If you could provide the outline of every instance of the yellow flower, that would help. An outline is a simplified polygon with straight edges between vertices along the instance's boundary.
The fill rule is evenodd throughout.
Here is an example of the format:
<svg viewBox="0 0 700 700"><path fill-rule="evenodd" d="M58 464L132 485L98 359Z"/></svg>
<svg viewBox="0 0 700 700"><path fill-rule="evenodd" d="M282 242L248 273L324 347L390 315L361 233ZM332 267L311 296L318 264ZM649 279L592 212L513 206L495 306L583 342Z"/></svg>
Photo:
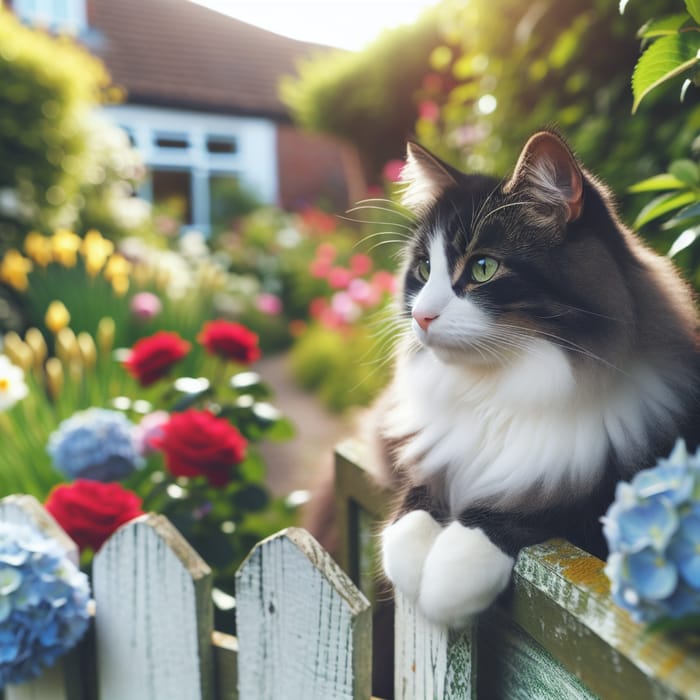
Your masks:
<svg viewBox="0 0 700 700"><path fill-rule="evenodd" d="M100 356L107 356L113 348L115 335L115 321L110 317L104 317L98 322L97 335L97 343L99 348Z"/></svg>
<svg viewBox="0 0 700 700"><path fill-rule="evenodd" d="M0 280L19 291L24 291L29 287L28 277L28 273L32 270L33 266L30 260L26 258L18 251L13 248L7 251L0 264Z"/></svg>
<svg viewBox="0 0 700 700"><path fill-rule="evenodd" d="M126 294L129 288L129 277L126 275L114 275L111 280L113 291L117 296L122 297Z"/></svg>
<svg viewBox="0 0 700 700"><path fill-rule="evenodd" d="M60 395L64 382L64 375L63 366L60 360L56 357L50 357L46 363L46 381L48 390L51 398L55 400Z"/></svg>
<svg viewBox="0 0 700 700"><path fill-rule="evenodd" d="M97 352L94 340L90 334L86 332L80 332L77 337L78 346L84 367L89 370L95 366L97 357Z"/></svg>
<svg viewBox="0 0 700 700"><path fill-rule="evenodd" d="M48 354L48 349L43 335L40 330L34 327L30 327L25 334L25 344L31 349L33 356L33 367L37 369L41 368Z"/></svg>
<svg viewBox="0 0 700 700"><path fill-rule="evenodd" d="M70 314L68 310L62 302L58 300L55 300L50 303L45 316L45 322L47 327L55 334L67 326L70 321Z"/></svg>
<svg viewBox="0 0 700 700"><path fill-rule="evenodd" d="M104 271L104 277L111 282L115 277L128 277L131 270L131 263L118 252L110 257Z"/></svg>
<svg viewBox="0 0 700 700"><path fill-rule="evenodd" d="M74 233L65 229L58 229L51 238L51 242L53 250L54 259L65 267L75 267L77 260L77 253L81 244L81 238Z"/></svg>
<svg viewBox="0 0 700 700"><path fill-rule="evenodd" d="M36 263L42 267L46 267L53 259L52 244L51 239L33 230L26 236L24 242L24 249L26 254Z"/></svg>
<svg viewBox="0 0 700 700"><path fill-rule="evenodd" d="M86 269L89 275L93 277L97 275L102 268L114 249L114 244L102 236L97 230L91 230L87 232L81 246L81 251L85 259Z"/></svg>

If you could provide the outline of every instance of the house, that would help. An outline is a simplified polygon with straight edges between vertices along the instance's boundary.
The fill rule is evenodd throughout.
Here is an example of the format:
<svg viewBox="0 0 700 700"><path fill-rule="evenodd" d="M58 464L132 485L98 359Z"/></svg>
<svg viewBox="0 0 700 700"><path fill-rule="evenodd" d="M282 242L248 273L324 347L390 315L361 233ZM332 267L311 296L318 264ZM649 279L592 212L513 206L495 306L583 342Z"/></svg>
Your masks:
<svg viewBox="0 0 700 700"><path fill-rule="evenodd" d="M185 0L11 0L10 7L23 21L73 33L104 61L115 84L125 89L126 102L103 108L111 120L126 130L149 170L141 195L156 203L177 198L183 203L183 222L208 233L218 210L226 212L226 204L238 182L264 202L292 209L323 201L341 210L358 195L352 183L362 184L355 150L328 137L305 133L294 127L286 109L277 96L280 75L294 72L298 59L329 48L282 37Z"/></svg>

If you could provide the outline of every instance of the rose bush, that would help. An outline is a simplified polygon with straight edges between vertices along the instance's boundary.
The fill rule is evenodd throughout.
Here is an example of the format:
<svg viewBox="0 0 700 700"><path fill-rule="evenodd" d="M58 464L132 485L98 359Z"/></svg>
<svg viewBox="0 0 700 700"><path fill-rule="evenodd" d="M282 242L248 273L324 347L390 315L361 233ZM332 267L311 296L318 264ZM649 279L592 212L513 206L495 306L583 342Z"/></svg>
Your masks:
<svg viewBox="0 0 700 700"><path fill-rule="evenodd" d="M166 423L161 426L161 435L151 441L152 446L163 451L167 470L175 476L191 477L204 476L212 486L224 486L231 478L232 467L244 460L247 442L237 429L224 418L218 418L208 411L199 411L191 409L180 413L174 413Z"/></svg>
<svg viewBox="0 0 700 700"><path fill-rule="evenodd" d="M105 483L84 479L79 479L69 484L60 484L51 491L45 503L45 508L82 550L89 548L96 552L119 526L143 514L141 497L116 482Z"/></svg>
<svg viewBox="0 0 700 700"><path fill-rule="evenodd" d="M258 336L243 325L223 320L215 320L205 324L197 339L211 355L215 355L225 360L246 364L252 363L259 359L261 354L258 345Z"/></svg>
<svg viewBox="0 0 700 700"><path fill-rule="evenodd" d="M176 332L160 331L153 335L139 340L133 346L127 358L124 362L124 366L130 374L136 378L142 386L148 386L166 376L175 364L187 354L191 346L188 342L182 339Z"/></svg>

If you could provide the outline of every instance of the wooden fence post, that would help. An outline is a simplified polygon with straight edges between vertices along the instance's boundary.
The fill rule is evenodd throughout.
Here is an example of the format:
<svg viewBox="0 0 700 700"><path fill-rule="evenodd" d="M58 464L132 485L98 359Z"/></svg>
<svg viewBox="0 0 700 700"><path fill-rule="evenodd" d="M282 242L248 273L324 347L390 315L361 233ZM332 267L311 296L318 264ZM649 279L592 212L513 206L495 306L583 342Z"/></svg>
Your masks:
<svg viewBox="0 0 700 700"><path fill-rule="evenodd" d="M239 696L240 700L303 700L369 699L371 683L371 608L366 598L308 532L298 528L289 528L259 543L243 563L236 576Z"/></svg>
<svg viewBox="0 0 700 700"><path fill-rule="evenodd" d="M395 592L396 600L395 623L395 699L400 700L417 700L421 699L442 700L471 700L476 697L475 623L461 631L454 631L428 623L412 604L399 593Z"/></svg>
<svg viewBox="0 0 700 700"><path fill-rule="evenodd" d="M124 525L103 546L95 557L93 568L93 584L96 603L96 635L99 695L100 700L209 700L213 697L211 651L213 616L211 600L211 570L164 516L149 514Z"/></svg>
<svg viewBox="0 0 700 700"><path fill-rule="evenodd" d="M83 686L76 677L75 672L78 665L79 652L74 650L59 660L53 667L45 670L40 678L17 685L10 685L4 689L5 700L83 700ZM79 557L78 548L53 518L32 495L11 495L0 499L0 522L29 526L37 529L45 535L57 541L72 562L77 566Z"/></svg>

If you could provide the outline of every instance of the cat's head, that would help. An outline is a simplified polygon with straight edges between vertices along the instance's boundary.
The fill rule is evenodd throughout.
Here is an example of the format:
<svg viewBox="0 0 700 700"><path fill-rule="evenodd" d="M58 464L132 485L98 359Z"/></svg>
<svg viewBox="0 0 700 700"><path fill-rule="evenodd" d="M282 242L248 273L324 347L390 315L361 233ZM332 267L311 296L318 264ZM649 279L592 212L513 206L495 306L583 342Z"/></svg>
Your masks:
<svg viewBox="0 0 700 700"><path fill-rule="evenodd" d="M633 342L626 327L632 322L633 304L625 267L629 267L631 258L626 236L609 205L607 194L584 170L562 139L550 132L538 132L527 141L510 178L500 181L490 177L461 173L416 144L409 144L407 162L401 177L405 185L403 204L417 215L416 231L407 249L402 288L403 311L412 317L413 331L420 341L446 362L493 364L508 362L514 353L528 351L535 341L550 341L578 360L596 359L611 363Z"/></svg>

